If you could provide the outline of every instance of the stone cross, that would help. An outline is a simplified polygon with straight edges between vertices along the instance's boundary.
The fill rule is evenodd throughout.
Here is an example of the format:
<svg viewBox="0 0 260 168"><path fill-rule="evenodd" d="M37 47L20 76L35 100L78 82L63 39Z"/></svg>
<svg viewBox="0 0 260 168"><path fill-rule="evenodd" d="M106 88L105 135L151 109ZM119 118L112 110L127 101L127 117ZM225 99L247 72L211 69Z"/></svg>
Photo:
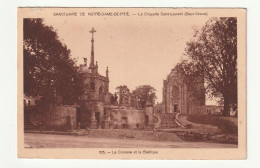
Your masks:
<svg viewBox="0 0 260 168"><path fill-rule="evenodd" d="M93 35L96 31L96 29L95 31L93 27L92 30L89 32L92 33L92 38L93 40Z"/></svg>

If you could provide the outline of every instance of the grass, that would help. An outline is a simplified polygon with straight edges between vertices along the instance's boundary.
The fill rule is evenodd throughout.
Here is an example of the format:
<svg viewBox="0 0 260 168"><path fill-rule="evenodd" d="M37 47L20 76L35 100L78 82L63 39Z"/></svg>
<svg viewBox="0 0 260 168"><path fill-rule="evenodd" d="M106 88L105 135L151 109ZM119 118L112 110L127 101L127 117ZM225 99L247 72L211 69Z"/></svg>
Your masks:
<svg viewBox="0 0 260 168"><path fill-rule="evenodd" d="M187 116L187 118L188 121L200 124L204 124L209 125L216 126L220 129L222 133L229 134L233 134L237 135L238 133L238 128L236 123L235 125L235 123L223 118L224 117L219 116L203 115L191 115Z"/></svg>

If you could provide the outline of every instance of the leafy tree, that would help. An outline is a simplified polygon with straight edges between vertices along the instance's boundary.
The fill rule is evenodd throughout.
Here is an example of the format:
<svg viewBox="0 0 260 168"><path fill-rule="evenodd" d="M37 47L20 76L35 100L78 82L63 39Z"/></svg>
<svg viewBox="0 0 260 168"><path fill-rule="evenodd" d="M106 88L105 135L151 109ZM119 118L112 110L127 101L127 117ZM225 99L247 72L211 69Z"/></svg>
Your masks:
<svg viewBox="0 0 260 168"><path fill-rule="evenodd" d="M202 27L201 31L196 30L193 40L187 43L186 54L190 60L189 60L193 67L196 67L196 70L203 74L208 90L213 97L223 98L224 102L224 111L223 115L229 115L230 107L237 107L237 19L232 17L226 18L212 18Z"/></svg>
<svg viewBox="0 0 260 168"><path fill-rule="evenodd" d="M203 82L204 84L204 76L202 72L200 71L198 66L192 62L190 62L187 60L182 60L175 66L175 70L176 68L179 75L180 74L183 78L184 82L187 86L188 91L192 94L192 96L196 98L196 99L205 100L205 95L204 93L205 89L201 90L203 88L198 89L198 83ZM203 93L200 92L202 92L203 90ZM206 93L207 95L207 92Z"/></svg>
<svg viewBox="0 0 260 168"><path fill-rule="evenodd" d="M134 90L132 92L133 97L137 98L138 97L140 101L139 101L142 108L144 108L147 101L150 101L154 106L155 102L155 101L157 97L156 96L156 92L155 94L156 89L149 85L141 85L139 86Z"/></svg>
<svg viewBox="0 0 260 168"><path fill-rule="evenodd" d="M114 95L111 96L110 101L111 104L117 104L118 102L117 101L118 97L116 92L115 91Z"/></svg>
<svg viewBox="0 0 260 168"><path fill-rule="evenodd" d="M58 97L62 97L63 103L67 104L71 104L77 102L79 97L83 92L84 88L82 74L80 74L77 67L73 61L70 56L70 51L65 44L60 41L56 31L51 27L45 25L43 19L38 18L36 19L24 19L24 30L23 48L24 62L24 93L29 96L44 96L46 101L54 102Z"/></svg>
<svg viewBox="0 0 260 168"><path fill-rule="evenodd" d="M116 88L118 96L119 94L120 100L119 98L119 103L122 103L122 99L126 96L129 96L130 94L130 89L125 85L121 85L117 87Z"/></svg>

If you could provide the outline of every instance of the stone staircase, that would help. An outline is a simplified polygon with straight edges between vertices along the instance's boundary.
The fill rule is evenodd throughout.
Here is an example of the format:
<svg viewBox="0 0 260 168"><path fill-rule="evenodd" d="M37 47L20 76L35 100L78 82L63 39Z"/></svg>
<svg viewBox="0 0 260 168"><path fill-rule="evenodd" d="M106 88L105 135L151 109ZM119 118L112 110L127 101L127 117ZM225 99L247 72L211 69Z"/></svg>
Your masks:
<svg viewBox="0 0 260 168"><path fill-rule="evenodd" d="M175 119L175 121L178 126L182 128L191 128L192 125L191 124L187 124L180 120L179 117L180 113L177 113Z"/></svg>

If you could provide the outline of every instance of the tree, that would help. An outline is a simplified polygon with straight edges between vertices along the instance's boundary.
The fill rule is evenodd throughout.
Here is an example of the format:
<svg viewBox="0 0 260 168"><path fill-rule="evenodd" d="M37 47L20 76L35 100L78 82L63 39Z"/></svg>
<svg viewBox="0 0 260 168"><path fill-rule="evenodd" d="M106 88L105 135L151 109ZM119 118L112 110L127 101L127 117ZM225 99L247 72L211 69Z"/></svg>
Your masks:
<svg viewBox="0 0 260 168"><path fill-rule="evenodd" d="M223 115L229 115L230 107L237 107L237 18L227 17L229 18L212 18L202 27L201 31L197 30L195 32L194 39L187 43L186 54L190 62L203 75L208 89L210 93L213 97L223 98L224 102L224 111Z"/></svg>
<svg viewBox="0 0 260 168"><path fill-rule="evenodd" d="M115 104L115 105L119 103L117 101L118 97L116 92L115 91L114 95L111 96L110 101L111 104Z"/></svg>
<svg viewBox="0 0 260 168"><path fill-rule="evenodd" d="M60 41L56 31L51 27L45 25L43 19L38 18L36 19L24 19L24 37L23 41L24 69L24 93L29 96L43 96L47 101L51 102L55 102L57 96L62 97L63 103L66 104L71 104L77 102L80 95L83 93L84 89L82 74L80 74L77 67L75 63L71 58L70 51L65 44Z"/></svg>
<svg viewBox="0 0 260 168"><path fill-rule="evenodd" d="M150 101L152 104L153 106L155 103L155 101L157 97L156 96L156 92L155 94L156 89L149 85L141 85L139 86L134 90L132 92L133 97L138 98L139 98L139 101L142 108L144 108L147 101Z"/></svg>
<svg viewBox="0 0 260 168"><path fill-rule="evenodd" d="M123 98L130 95L130 89L125 85L121 85L117 87L116 88L118 96L119 94L120 100L119 98L119 103L122 103Z"/></svg>
<svg viewBox="0 0 260 168"><path fill-rule="evenodd" d="M175 66L175 70L176 69L178 74L182 76L185 84L187 85L187 89L189 93L191 93L194 98L202 100L205 100L205 94L202 93L207 93L205 89L202 90L202 88L198 89L198 85L196 84L203 82L204 84L204 74L200 71L198 66L192 62L191 62L187 60L182 60Z"/></svg>

